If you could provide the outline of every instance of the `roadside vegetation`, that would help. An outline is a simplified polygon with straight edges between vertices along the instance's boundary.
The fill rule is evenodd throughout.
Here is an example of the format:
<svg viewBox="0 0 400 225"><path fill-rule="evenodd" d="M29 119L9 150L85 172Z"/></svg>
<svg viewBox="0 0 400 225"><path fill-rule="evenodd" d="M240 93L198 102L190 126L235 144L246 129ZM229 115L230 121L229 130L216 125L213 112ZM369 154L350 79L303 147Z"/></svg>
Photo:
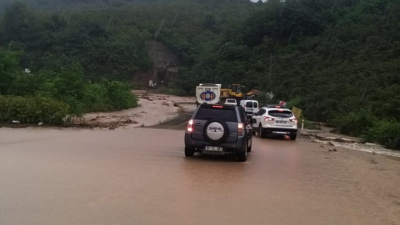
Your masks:
<svg viewBox="0 0 400 225"><path fill-rule="evenodd" d="M118 81L111 81L104 79L95 83L85 78L82 67L78 64L67 65L56 70L51 71L46 69L40 70L36 73L25 71L19 66L19 58L21 54L17 53L0 50L0 122L5 123L9 123L15 121L19 123L38 123L42 122L48 124L64 124L66 117L79 116L85 112L118 110L137 106L137 100L131 92L131 88L127 83Z"/></svg>
<svg viewBox="0 0 400 225"><path fill-rule="evenodd" d="M272 92L276 96L271 100L264 97L265 102L274 103L280 100L295 100L295 104L309 120L328 123L336 127L339 132L361 137L400 150L399 130L400 116L400 0L287 0L284 4L277 0L254 3L244 0L197 1L193 0L89 0L82 1L48 0L28 0L10 5L13 0L5 0L0 5L4 9L1 22L0 43L4 57L13 59L12 63L3 68L15 68L12 73L0 71L0 90L2 95L13 96L42 96L67 104L69 113L110 110L136 106L136 100L130 97L127 84L140 72L152 71L153 63L148 43L155 40L163 42L174 53L178 56L181 63L178 74L167 88L180 95L187 94L193 95L197 83L211 82L226 84L237 83L266 92ZM28 67L34 76L21 72Z"/></svg>

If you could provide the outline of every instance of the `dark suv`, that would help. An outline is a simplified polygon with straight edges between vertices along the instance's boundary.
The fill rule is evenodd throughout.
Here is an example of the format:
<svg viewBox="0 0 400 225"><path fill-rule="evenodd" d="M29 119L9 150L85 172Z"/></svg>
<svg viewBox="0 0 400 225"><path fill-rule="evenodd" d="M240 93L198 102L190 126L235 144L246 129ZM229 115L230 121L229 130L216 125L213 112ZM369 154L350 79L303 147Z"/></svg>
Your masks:
<svg viewBox="0 0 400 225"><path fill-rule="evenodd" d="M200 105L194 113L188 124L185 135L185 156L190 157L194 156L195 152L200 152L204 154L231 155L236 155L239 161L243 162L247 160L247 154L251 151L252 145L252 131L251 118L247 117L242 106L218 105Z"/></svg>

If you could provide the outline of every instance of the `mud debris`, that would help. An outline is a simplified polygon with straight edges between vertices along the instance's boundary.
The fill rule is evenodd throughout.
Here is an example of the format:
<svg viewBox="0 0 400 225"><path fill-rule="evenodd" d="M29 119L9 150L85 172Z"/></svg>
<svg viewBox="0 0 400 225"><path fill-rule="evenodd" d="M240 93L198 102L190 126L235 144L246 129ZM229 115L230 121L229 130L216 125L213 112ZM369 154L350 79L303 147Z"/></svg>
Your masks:
<svg viewBox="0 0 400 225"><path fill-rule="evenodd" d="M365 141L359 138L353 137L340 137L336 134L327 133L323 131L313 130L300 130L300 135L306 139L309 139L309 141L323 145L328 145L334 147L339 147L359 151L368 152L372 154L376 154L392 156L400 158L400 152L385 148L385 147L378 144L365 142ZM334 138L333 135L337 135Z"/></svg>
<svg viewBox="0 0 400 225"><path fill-rule="evenodd" d="M79 118L73 121L73 126L79 127L90 128L104 128L115 129L119 127L121 127L132 124L136 124L138 123L134 120L130 118L115 118L103 116L97 116L97 117L89 119Z"/></svg>
<svg viewBox="0 0 400 225"><path fill-rule="evenodd" d="M142 99L145 99L149 101L153 101L153 99L148 96L141 96Z"/></svg>

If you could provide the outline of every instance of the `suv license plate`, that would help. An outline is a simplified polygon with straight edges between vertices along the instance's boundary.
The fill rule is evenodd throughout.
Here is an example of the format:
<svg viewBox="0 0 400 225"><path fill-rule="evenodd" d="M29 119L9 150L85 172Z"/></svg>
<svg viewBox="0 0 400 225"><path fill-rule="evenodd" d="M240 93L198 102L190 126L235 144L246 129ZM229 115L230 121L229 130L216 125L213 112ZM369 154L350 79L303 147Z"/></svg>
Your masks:
<svg viewBox="0 0 400 225"><path fill-rule="evenodd" d="M285 121L276 121L276 123L283 124L287 124L287 122Z"/></svg>
<svg viewBox="0 0 400 225"><path fill-rule="evenodd" d="M221 147L210 146L206 146L205 149L207 151L223 151L223 148Z"/></svg>

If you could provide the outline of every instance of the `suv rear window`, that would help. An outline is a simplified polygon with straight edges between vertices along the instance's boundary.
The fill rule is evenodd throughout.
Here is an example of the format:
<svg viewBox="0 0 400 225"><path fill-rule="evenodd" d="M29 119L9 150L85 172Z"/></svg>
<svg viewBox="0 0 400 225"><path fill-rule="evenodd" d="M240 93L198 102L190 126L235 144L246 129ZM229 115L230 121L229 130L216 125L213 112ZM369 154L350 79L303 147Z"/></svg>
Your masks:
<svg viewBox="0 0 400 225"><path fill-rule="evenodd" d="M238 122L236 112L234 108L221 108L223 109L216 108L200 107L194 119L197 120L201 120L218 119L227 122Z"/></svg>
<svg viewBox="0 0 400 225"><path fill-rule="evenodd" d="M293 116L292 112L284 110L285 111L274 110L272 110L268 112L268 115L275 117L288 118L293 117Z"/></svg>
<svg viewBox="0 0 400 225"><path fill-rule="evenodd" d="M230 103L236 103L236 100L230 99L228 99L227 102Z"/></svg>
<svg viewBox="0 0 400 225"><path fill-rule="evenodd" d="M252 108L253 107L253 103L251 102L247 102L246 105L246 107Z"/></svg>

